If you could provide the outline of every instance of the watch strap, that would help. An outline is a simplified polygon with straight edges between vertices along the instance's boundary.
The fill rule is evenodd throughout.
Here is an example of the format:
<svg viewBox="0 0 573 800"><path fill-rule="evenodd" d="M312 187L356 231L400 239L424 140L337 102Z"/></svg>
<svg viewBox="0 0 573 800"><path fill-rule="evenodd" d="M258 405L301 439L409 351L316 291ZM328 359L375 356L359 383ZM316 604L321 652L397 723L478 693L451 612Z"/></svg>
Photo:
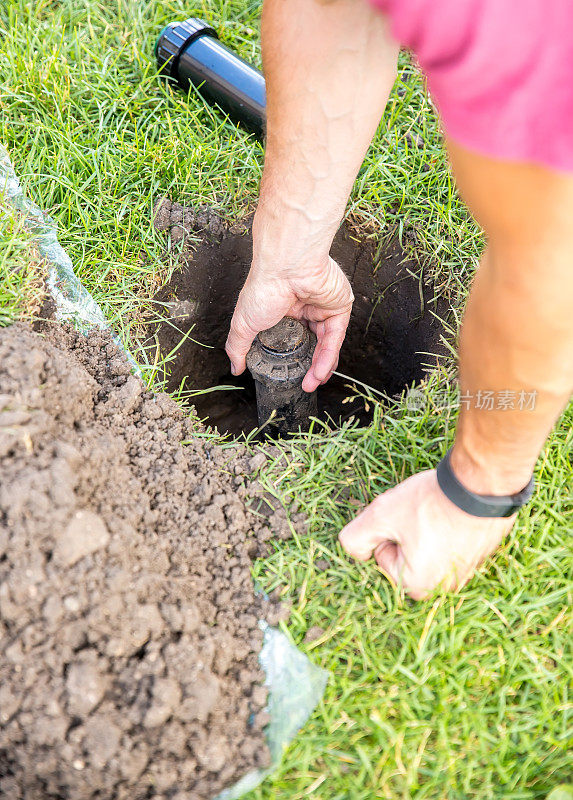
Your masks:
<svg viewBox="0 0 573 800"><path fill-rule="evenodd" d="M438 483L442 491L450 501L460 509L473 516L488 518L505 517L511 516L531 499L534 488L534 478L532 477L527 486L518 493L504 496L490 495L481 495L473 492L465 487L454 474L451 464L451 448L439 463L436 470Z"/></svg>

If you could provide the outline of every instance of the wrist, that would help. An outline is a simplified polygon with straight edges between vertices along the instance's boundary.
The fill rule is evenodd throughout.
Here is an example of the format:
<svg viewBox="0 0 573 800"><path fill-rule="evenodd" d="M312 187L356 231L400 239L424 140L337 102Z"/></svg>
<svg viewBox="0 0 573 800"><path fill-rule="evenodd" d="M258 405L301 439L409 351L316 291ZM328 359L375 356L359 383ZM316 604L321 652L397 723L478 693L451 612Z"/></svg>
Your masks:
<svg viewBox="0 0 573 800"><path fill-rule="evenodd" d="M320 220L310 219L298 209L293 208L280 200L260 201L253 223L253 267L258 271L275 273L279 272L287 276L307 271L328 262L330 248L338 223L331 225Z"/></svg>
<svg viewBox="0 0 573 800"><path fill-rule="evenodd" d="M527 484L531 477L534 464L529 461L517 460L511 457L503 458L491 452L485 452L458 437L451 452L451 467L456 477L465 488L478 494L499 496L510 495L520 492Z"/></svg>

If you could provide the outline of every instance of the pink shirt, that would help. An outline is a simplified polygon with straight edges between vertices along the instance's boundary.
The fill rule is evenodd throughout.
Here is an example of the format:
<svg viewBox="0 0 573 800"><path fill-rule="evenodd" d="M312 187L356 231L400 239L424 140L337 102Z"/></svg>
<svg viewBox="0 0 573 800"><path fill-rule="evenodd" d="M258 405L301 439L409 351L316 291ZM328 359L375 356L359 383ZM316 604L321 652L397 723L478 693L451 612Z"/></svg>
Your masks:
<svg viewBox="0 0 573 800"><path fill-rule="evenodd" d="M573 0L370 0L388 15L393 37L414 52L427 77L429 87L438 107L448 136L469 149L500 159L533 162L566 171L573 171Z"/></svg>

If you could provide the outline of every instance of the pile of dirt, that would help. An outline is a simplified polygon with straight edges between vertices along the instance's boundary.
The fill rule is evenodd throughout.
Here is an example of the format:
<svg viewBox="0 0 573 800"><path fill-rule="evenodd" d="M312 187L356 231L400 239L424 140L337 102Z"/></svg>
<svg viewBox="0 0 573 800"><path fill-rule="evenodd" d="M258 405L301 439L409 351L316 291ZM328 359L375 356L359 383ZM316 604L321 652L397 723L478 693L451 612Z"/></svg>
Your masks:
<svg viewBox="0 0 573 800"><path fill-rule="evenodd" d="M278 602L255 596L250 574L251 558L263 553L272 534L287 538L290 528L283 510L275 510L267 521L248 507L247 482L261 460L238 448L224 451L194 434L197 429L168 396L150 394L106 333L96 331L87 336L54 326L44 337L19 323L0 332L0 796L28 800L54 798L78 799L211 798L253 767L269 763L264 738L266 691L257 658L263 639L257 623L261 617L275 623L286 611Z"/></svg>
<svg viewBox="0 0 573 800"><path fill-rule="evenodd" d="M154 226L166 235L168 247L179 262L171 280L156 295L156 313L164 322L150 326L149 346L154 350L156 340L164 357L172 352L168 389L173 390L182 385L193 391L224 385L236 387L234 391L214 391L192 398L198 413L221 431L234 434L247 433L257 426L257 418L254 382L248 373L238 377L232 375L224 347L236 301L249 269L252 256L252 218L229 222L210 207L186 207L163 196L155 205ZM422 265L407 258L398 241L382 239L346 220L341 226L332 245L331 254L346 274L353 288L355 299L349 326L341 351L338 370L349 378L334 376L318 392L319 416L339 422L354 416L365 424L371 419L369 406L353 387L365 384L389 395L398 394L425 375L428 367L434 367L438 357L447 351L442 341L448 306L425 278Z"/></svg>

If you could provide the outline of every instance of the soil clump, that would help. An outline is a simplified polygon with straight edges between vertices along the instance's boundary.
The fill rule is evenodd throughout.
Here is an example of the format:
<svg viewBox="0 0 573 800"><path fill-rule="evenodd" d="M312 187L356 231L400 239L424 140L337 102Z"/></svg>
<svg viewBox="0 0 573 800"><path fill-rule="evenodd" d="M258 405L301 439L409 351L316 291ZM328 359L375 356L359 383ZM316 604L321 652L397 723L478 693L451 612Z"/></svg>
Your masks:
<svg viewBox="0 0 573 800"><path fill-rule="evenodd" d="M211 798L250 769L269 763L264 736L266 696L258 656L262 642L258 619L275 622L289 612L281 604L255 595L250 574L251 559L265 552L272 534L286 539L291 532L284 510L271 508L267 519L248 506L249 480L261 461L238 446L224 451L197 434L197 422L186 417L167 394L153 395L131 371L129 363L107 333L94 330L87 336L53 325L44 336L19 323L0 331L0 796L18 800L62 799L139 800L145 798L196 800Z"/></svg>

